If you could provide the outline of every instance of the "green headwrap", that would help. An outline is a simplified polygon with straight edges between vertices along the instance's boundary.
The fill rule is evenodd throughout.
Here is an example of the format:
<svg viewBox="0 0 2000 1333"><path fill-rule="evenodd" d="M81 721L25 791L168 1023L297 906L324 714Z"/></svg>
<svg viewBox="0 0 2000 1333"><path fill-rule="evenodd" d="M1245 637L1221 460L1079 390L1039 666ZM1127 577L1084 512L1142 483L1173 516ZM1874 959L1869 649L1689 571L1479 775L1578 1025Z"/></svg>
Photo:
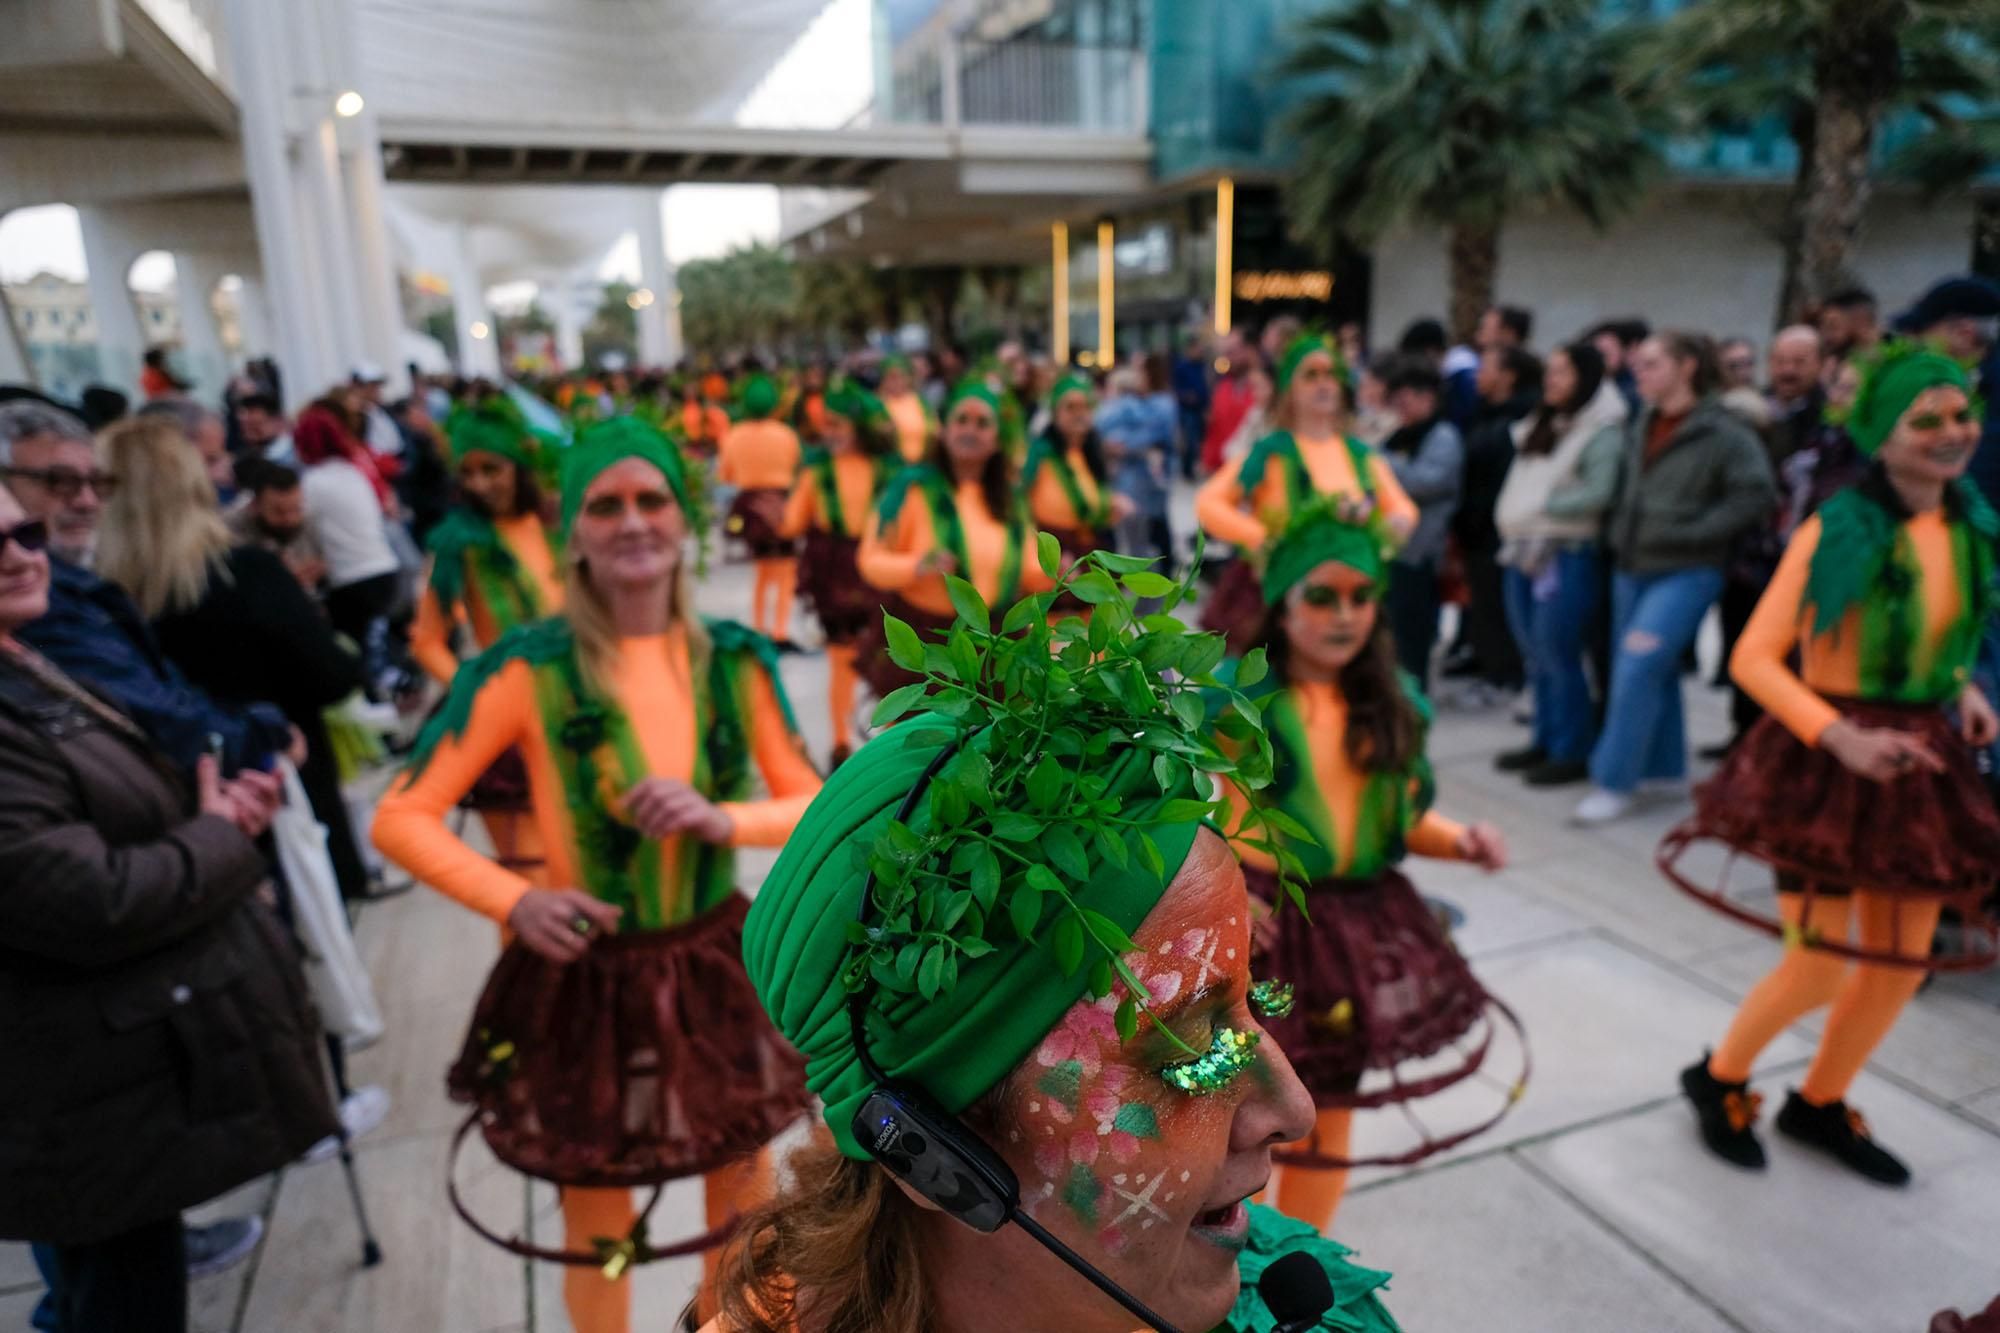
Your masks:
<svg viewBox="0 0 2000 1333"><path fill-rule="evenodd" d="M1375 523L1356 524L1341 518L1334 503L1316 502L1301 510L1273 544L1266 561L1262 586L1266 605L1274 605L1320 564L1331 560L1346 565L1379 583L1383 580L1387 534Z"/></svg>
<svg viewBox="0 0 2000 1333"><path fill-rule="evenodd" d="M1316 353L1324 353L1332 359L1334 375L1344 383L1348 380L1348 369L1337 343L1329 335L1315 331L1305 331L1294 337L1281 354L1274 376L1274 394L1277 400L1282 401L1298 368L1307 358Z"/></svg>
<svg viewBox="0 0 2000 1333"><path fill-rule="evenodd" d="M997 423L1001 418L1003 413L1001 394L982 377L970 376L961 381L950 393L944 404L943 416L947 418L959 403L971 399L984 403L993 413Z"/></svg>
<svg viewBox="0 0 2000 1333"><path fill-rule="evenodd" d="M1097 399L1096 387L1089 377L1077 372L1072 371L1066 373L1055 382L1048 399L1048 405L1052 411L1069 393L1082 393L1093 405Z"/></svg>
<svg viewBox="0 0 2000 1333"><path fill-rule="evenodd" d="M696 523L696 510L691 498L684 461L672 442L660 431L635 418L626 415L586 426L564 455L562 475L562 535L567 540L582 505L585 491L599 475L623 459L640 458L658 467L692 525Z"/></svg>
<svg viewBox="0 0 2000 1333"><path fill-rule="evenodd" d="M447 432L453 464L462 464L468 454L475 451L491 453L514 462L517 466L534 470L537 438L517 411L486 405L478 408L456 410L447 420Z"/></svg>
<svg viewBox="0 0 2000 1333"><path fill-rule="evenodd" d="M826 411L844 418L854 426L860 442L869 453L880 452L893 438L895 429L893 420L880 400L851 377L842 376L829 385L824 394L823 403Z"/></svg>
<svg viewBox="0 0 2000 1333"><path fill-rule="evenodd" d="M744 416L751 419L763 419L774 415L780 403L781 395L777 382L770 376L760 372L749 375L742 385L739 397L740 408Z"/></svg>
<svg viewBox="0 0 2000 1333"><path fill-rule="evenodd" d="M1005 390L996 388L983 375L973 374L961 380L945 401L942 416L947 422L956 406L966 400L977 400L993 411L1001 453L1018 466L1025 448L1025 423L1013 395Z"/></svg>
<svg viewBox="0 0 2000 1333"><path fill-rule="evenodd" d="M960 617L945 643L927 643L894 617L884 625L891 659L926 676L882 701L878 724L919 705L930 710L872 741L835 772L792 834L751 908L743 940L747 972L773 1022L800 1051L836 1142L848 1157L866 1159L850 1127L870 1084L852 1042L850 995L864 997L870 1055L887 1075L917 1082L953 1113L965 1109L1016 1067L1086 992L1103 997L1125 982L1115 1024L1127 1039L1137 1030L1145 990L1125 962L1131 936L1177 875L1203 823L1222 808L1197 794L1219 780L1253 791L1270 782L1270 745L1244 692L1214 675L1225 648L1217 636L1187 633L1171 615L1195 574L1178 583L1147 570L1145 561L1092 551L1063 573L1054 590L1016 603L997 634L979 594L960 578L946 582ZM1094 606L1090 623L1071 616L1051 628L1048 607L1069 592ZM1139 622L1132 597L1165 596L1168 612ZM902 820L898 812L948 745L954 748ZM1054 538L1042 534L1037 553L1053 578L1060 557ZM874 876L868 926L859 925L861 894ZM1220 714L1206 712L1203 690L1227 696Z"/></svg>
<svg viewBox="0 0 2000 1333"><path fill-rule="evenodd" d="M1860 382L1846 422L1849 436L1864 454L1873 455L1892 433L1898 421L1920 395L1933 387L1952 386L1972 395L1970 377L1964 367L1933 345L1918 341L1898 340L1885 343L1862 363Z"/></svg>

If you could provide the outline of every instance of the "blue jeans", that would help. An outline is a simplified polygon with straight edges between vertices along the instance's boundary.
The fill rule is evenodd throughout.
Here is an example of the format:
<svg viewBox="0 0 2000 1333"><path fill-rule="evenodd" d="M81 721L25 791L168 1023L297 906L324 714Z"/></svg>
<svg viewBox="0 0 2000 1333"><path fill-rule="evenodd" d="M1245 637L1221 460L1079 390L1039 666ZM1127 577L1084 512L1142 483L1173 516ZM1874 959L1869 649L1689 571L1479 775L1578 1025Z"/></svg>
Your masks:
<svg viewBox="0 0 2000 1333"><path fill-rule="evenodd" d="M1553 761L1567 763L1588 759L1596 731L1595 709L1584 664L1592 630L1603 610L1599 604L1600 562L1596 546L1577 543L1554 551L1551 566L1536 577L1509 566L1504 572L1504 588L1508 617L1526 662L1534 701L1533 744Z"/></svg>
<svg viewBox="0 0 2000 1333"><path fill-rule="evenodd" d="M1989 701L2000 708L2000 616L1995 616L1986 627L1983 642L1975 663L1973 678ZM1990 783L2000 790L2000 741L1989 749L1987 771Z"/></svg>
<svg viewBox="0 0 2000 1333"><path fill-rule="evenodd" d="M1719 597L1725 577L1719 568L1700 567L1644 576L1618 571L1613 580L1613 660L1605 725L1591 756L1591 776L1598 788L1629 795L1642 780L1678 780L1687 774L1687 749L1679 667L1706 613Z"/></svg>

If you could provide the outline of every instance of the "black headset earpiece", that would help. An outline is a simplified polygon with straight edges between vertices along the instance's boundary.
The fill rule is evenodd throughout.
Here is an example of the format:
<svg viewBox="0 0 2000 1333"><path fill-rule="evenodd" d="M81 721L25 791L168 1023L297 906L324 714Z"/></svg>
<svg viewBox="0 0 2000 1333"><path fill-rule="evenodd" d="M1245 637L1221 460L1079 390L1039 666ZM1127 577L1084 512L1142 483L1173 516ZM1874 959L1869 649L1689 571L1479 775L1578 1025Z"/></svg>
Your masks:
<svg viewBox="0 0 2000 1333"><path fill-rule="evenodd" d="M848 998L853 1043L861 1068L874 1085L850 1125L855 1140L872 1158L944 1212L976 1230L992 1234L1012 1222L1125 1309L1159 1333L1179 1331L1037 1223L1020 1205L1018 1177L992 1147L923 1089L911 1083L890 1078L873 1060L866 1028L867 990L856 990ZM928 785L962 743L956 739L931 760L894 817L906 823ZM875 878L872 869L862 888L857 919L865 926L871 914Z"/></svg>

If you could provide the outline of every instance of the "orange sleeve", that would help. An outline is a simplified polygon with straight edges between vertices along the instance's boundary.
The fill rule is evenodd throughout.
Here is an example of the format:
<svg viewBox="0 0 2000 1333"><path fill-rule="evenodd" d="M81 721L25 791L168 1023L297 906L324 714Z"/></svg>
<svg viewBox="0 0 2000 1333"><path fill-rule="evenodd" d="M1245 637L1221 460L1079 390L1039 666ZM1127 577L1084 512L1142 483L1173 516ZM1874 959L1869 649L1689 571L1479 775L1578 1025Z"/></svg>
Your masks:
<svg viewBox="0 0 2000 1333"><path fill-rule="evenodd" d="M1426 812L1406 837L1406 848L1413 854L1434 859L1453 860L1462 859L1459 849L1465 826L1444 816L1434 809Z"/></svg>
<svg viewBox="0 0 2000 1333"><path fill-rule="evenodd" d="M531 886L528 880L468 847L447 825L447 816L498 756L518 742L536 717L530 667L517 660L504 667L479 690L464 735L442 740L419 776L403 775L379 802L370 835L384 855L416 879L502 924Z"/></svg>
<svg viewBox="0 0 2000 1333"><path fill-rule="evenodd" d="M410 632L410 645L413 656L426 673L442 684L449 685L460 664L451 646L451 636L457 618L447 619L435 592L429 585L430 568L427 564L423 576L423 591Z"/></svg>
<svg viewBox="0 0 2000 1333"><path fill-rule="evenodd" d="M1195 503L1196 519L1211 537L1228 542L1246 552L1262 550L1268 536L1264 524L1242 509L1245 497L1239 478L1242 458L1230 460L1198 490Z"/></svg>
<svg viewBox="0 0 2000 1333"><path fill-rule="evenodd" d="M1839 719L1839 712L1792 671L1789 661L1805 611L1804 596L1811 561L1822 530L1817 515L1802 524L1790 541L1776 571L1742 633L1730 659L1730 675L1738 686L1806 745L1816 746L1827 727Z"/></svg>
<svg viewBox="0 0 2000 1333"><path fill-rule="evenodd" d="M786 722L770 678L761 667L751 666L750 710L753 756L769 793L769 799L723 803L721 807L733 820L731 846L782 846L823 784Z"/></svg>
<svg viewBox="0 0 2000 1333"><path fill-rule="evenodd" d="M736 426L732 426L721 436L718 446L718 455L715 481L725 485L738 486L742 484L740 477L743 465L740 455L743 450L743 432Z"/></svg>
<svg viewBox="0 0 2000 1333"><path fill-rule="evenodd" d="M864 579L879 590L900 591L909 587L919 576L918 568L925 553L922 549L908 550L914 544L917 497L911 496L888 533L883 531L880 510L870 513L857 553L857 568Z"/></svg>
<svg viewBox="0 0 2000 1333"><path fill-rule="evenodd" d="M1411 500L1399 482L1386 458L1377 450L1369 460L1377 503L1398 539L1407 539L1416 526L1419 518L1419 507Z"/></svg>
<svg viewBox="0 0 2000 1333"><path fill-rule="evenodd" d="M818 511L818 488L811 474L801 472L788 498L780 524L780 535L786 538L796 538L805 534L815 523Z"/></svg>

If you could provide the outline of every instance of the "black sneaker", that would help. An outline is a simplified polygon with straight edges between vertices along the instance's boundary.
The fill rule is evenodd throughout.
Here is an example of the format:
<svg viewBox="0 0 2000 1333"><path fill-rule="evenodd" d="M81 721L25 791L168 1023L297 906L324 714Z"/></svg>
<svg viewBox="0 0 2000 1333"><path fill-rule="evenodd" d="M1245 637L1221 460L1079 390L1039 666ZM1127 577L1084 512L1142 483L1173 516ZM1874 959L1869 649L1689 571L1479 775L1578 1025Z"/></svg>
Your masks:
<svg viewBox="0 0 2000 1333"><path fill-rule="evenodd" d="M1814 1106L1793 1089L1777 1118L1777 1128L1793 1140L1821 1149L1870 1180L1889 1186L1903 1186L1912 1176L1906 1165L1875 1142L1862 1115L1840 1100L1823 1106Z"/></svg>
<svg viewBox="0 0 2000 1333"><path fill-rule="evenodd" d="M1753 1128L1763 1099L1743 1082L1727 1083L1717 1080L1709 1073L1707 1052L1702 1060L1682 1071L1680 1078L1682 1089L1696 1110L1702 1139L1712 1152L1731 1164L1745 1169L1760 1170L1766 1166L1766 1153Z"/></svg>
<svg viewBox="0 0 2000 1333"><path fill-rule="evenodd" d="M1529 786L1544 787L1568 785L1587 780L1591 774L1587 760L1557 761L1551 760L1529 769L1522 775Z"/></svg>
<svg viewBox="0 0 2000 1333"><path fill-rule="evenodd" d="M1533 769L1548 762L1550 757L1540 746L1530 746L1500 754L1495 761L1495 766L1500 772L1522 772Z"/></svg>

